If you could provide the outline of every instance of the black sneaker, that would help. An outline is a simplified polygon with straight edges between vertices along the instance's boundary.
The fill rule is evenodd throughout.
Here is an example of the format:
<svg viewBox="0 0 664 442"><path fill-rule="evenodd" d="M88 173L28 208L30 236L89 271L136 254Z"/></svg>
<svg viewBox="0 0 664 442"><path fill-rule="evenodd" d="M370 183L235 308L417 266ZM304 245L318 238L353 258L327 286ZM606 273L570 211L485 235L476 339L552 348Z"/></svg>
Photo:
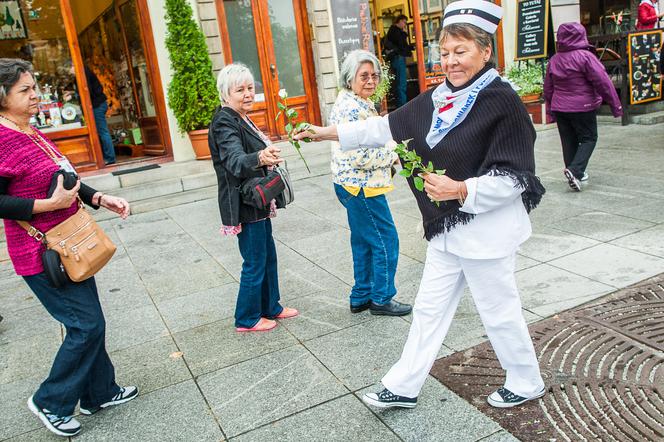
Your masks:
<svg viewBox="0 0 664 442"><path fill-rule="evenodd" d="M412 398L396 395L391 392L387 389L384 389L378 393L367 393L363 395L362 400L369 405L380 408L393 408L397 407L402 408L414 408L417 404L417 397Z"/></svg>
<svg viewBox="0 0 664 442"><path fill-rule="evenodd" d="M353 313L359 313L366 310L370 308L371 304L371 301L367 301L367 302L362 304L356 305L351 305L349 310Z"/></svg>
<svg viewBox="0 0 664 442"><path fill-rule="evenodd" d="M410 314L412 310L412 306L408 304L401 303L397 301L392 300L385 304L377 304L371 301L370 309L370 313L374 315L402 316Z"/></svg>
<svg viewBox="0 0 664 442"><path fill-rule="evenodd" d="M499 408L508 408L520 405L528 401L540 398L544 396L546 391L544 387L538 393L531 397L525 397L514 394L509 390L503 387L502 387L497 390L487 397L487 401L491 406Z"/></svg>
<svg viewBox="0 0 664 442"><path fill-rule="evenodd" d="M32 395L27 402L29 409L40 419L47 429L57 435L67 437L77 435L81 430L81 425L76 419L71 416L64 417L53 414L49 410L41 408L35 404Z"/></svg>
<svg viewBox="0 0 664 442"><path fill-rule="evenodd" d="M580 192L581 190L581 184L580 182L568 168L564 169L564 174L568 181L568 184L571 189L575 191Z"/></svg>
<svg viewBox="0 0 664 442"><path fill-rule="evenodd" d="M104 408L111 406L118 405L122 404L131 400L138 396L139 392L137 387L133 386L122 387L120 392L110 401L104 403L96 407L88 408L80 407L81 414L87 415L91 415L99 411Z"/></svg>

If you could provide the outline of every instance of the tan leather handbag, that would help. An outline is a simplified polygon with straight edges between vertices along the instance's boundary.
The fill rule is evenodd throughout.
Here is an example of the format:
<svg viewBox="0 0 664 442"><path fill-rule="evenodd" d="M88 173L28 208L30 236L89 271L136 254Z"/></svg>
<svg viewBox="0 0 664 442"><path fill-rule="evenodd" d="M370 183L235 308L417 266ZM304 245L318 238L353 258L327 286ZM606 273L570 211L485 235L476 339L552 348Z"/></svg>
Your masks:
<svg viewBox="0 0 664 442"><path fill-rule="evenodd" d="M56 251L60 257L63 266L70 279L75 282L81 282L96 274L112 257L116 250L115 245L80 203L79 210L72 216L49 230L45 234L23 221L18 221L20 225L27 230L29 235L36 240L44 243L48 249Z"/></svg>

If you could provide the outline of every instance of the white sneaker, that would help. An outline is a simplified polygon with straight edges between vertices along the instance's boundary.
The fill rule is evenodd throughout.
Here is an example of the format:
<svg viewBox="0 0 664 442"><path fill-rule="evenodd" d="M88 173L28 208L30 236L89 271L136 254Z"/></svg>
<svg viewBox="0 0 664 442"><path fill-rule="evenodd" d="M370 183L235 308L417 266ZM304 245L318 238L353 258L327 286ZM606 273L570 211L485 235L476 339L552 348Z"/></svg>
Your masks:
<svg viewBox="0 0 664 442"><path fill-rule="evenodd" d="M583 177L579 180L583 183L587 183L587 182L589 178L588 174L585 171L583 175Z"/></svg>
<svg viewBox="0 0 664 442"><path fill-rule="evenodd" d="M47 429L57 435L67 437L77 435L81 430L81 425L76 419L71 416L61 417L50 412L49 410L41 408L34 403L33 396L30 396L27 402L28 408L40 419Z"/></svg>
<svg viewBox="0 0 664 442"><path fill-rule="evenodd" d="M104 408L125 403L137 397L139 392L137 386L129 386L121 388L120 392L110 401L104 403L96 407L86 408L80 407L81 414L87 415L91 415L99 411Z"/></svg>

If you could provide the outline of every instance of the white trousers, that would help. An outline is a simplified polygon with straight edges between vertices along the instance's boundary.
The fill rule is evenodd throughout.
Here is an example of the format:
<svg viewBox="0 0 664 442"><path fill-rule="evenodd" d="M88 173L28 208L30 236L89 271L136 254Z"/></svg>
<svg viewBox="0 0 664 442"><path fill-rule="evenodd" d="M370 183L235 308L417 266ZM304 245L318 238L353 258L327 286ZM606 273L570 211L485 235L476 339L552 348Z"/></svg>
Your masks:
<svg viewBox="0 0 664 442"><path fill-rule="evenodd" d="M394 394L409 397L417 397L437 356L449 328L467 282L491 344L506 374L505 388L520 396L529 397L540 391L544 386L535 352L522 311L514 274L516 254L497 259L467 259L429 246L422 278L413 309L413 319L407 340L400 359L382 379L382 384Z"/></svg>

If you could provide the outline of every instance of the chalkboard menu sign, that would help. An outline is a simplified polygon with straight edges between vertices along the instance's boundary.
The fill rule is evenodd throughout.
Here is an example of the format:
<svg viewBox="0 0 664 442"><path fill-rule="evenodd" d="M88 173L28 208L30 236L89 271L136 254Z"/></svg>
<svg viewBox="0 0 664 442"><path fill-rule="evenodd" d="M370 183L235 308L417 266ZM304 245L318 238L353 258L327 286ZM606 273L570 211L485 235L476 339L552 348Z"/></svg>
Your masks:
<svg viewBox="0 0 664 442"><path fill-rule="evenodd" d="M547 43L549 20L549 0L519 0L517 8L517 21L516 44L516 60L521 60L547 57Z"/></svg>
<svg viewBox="0 0 664 442"><path fill-rule="evenodd" d="M659 71L659 65L660 49L662 42L662 31L658 30L643 32L629 34L628 54L629 60L630 90L630 103L634 104L657 100L662 97L662 76Z"/></svg>
<svg viewBox="0 0 664 442"><path fill-rule="evenodd" d="M369 2L365 0L335 0L330 2L331 8L331 17L333 22L334 38L338 62L340 66L346 55L353 50L358 49L364 49L373 53L374 50L373 43Z"/></svg>

